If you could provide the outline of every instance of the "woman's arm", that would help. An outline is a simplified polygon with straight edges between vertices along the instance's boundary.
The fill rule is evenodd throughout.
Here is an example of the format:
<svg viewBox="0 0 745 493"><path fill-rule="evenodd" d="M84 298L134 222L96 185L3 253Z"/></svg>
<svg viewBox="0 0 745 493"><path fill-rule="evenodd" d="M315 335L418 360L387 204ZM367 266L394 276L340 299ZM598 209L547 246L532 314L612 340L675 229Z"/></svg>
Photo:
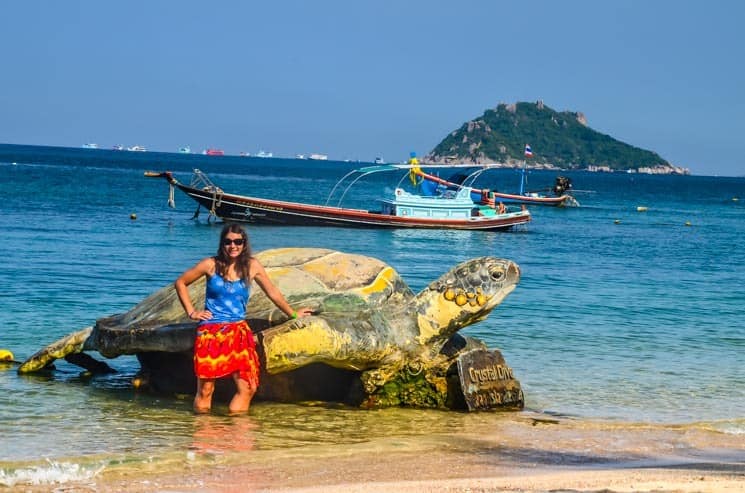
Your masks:
<svg viewBox="0 0 745 493"><path fill-rule="evenodd" d="M188 317L193 320L208 320L212 318L212 314L206 310L197 311L193 305L189 293L188 286L201 277L212 273L214 269L214 259L209 257L202 260L193 267L185 272L174 282L174 286L180 301Z"/></svg>
<svg viewBox="0 0 745 493"><path fill-rule="evenodd" d="M271 280L262 264L256 259L252 257L250 265L251 276L265 293L270 300L283 312L290 318L293 318L311 315L313 311L309 308L301 308L295 311L286 300L280 291Z"/></svg>

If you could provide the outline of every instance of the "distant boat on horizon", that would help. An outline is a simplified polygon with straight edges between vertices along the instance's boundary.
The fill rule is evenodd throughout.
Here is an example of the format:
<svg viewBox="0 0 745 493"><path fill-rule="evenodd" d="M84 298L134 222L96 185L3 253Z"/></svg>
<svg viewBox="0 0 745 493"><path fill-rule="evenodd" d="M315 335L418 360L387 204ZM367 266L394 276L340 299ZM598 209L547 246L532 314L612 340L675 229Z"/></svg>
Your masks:
<svg viewBox="0 0 745 493"><path fill-rule="evenodd" d="M318 154L314 153L309 155L308 159L315 160L328 160L328 156L324 154Z"/></svg>
<svg viewBox="0 0 745 493"><path fill-rule="evenodd" d="M224 156L224 151L221 149L219 149L210 148L203 151L203 154L213 156Z"/></svg>
<svg viewBox="0 0 745 493"><path fill-rule="evenodd" d="M256 155L256 157L267 158L271 158L273 157L273 153L271 152L266 152L262 150L260 150Z"/></svg>
<svg viewBox="0 0 745 493"><path fill-rule="evenodd" d="M114 145L113 147L112 145L112 150L115 150L119 151L124 150L124 146L120 145Z"/></svg>
<svg viewBox="0 0 745 493"><path fill-rule="evenodd" d="M189 146L186 146L179 148L179 153L188 154L192 153L191 152L191 150Z"/></svg>
<svg viewBox="0 0 745 493"><path fill-rule="evenodd" d="M298 159L302 159L300 160L306 159L306 156L303 154L296 154L295 158Z"/></svg>
<svg viewBox="0 0 745 493"><path fill-rule="evenodd" d="M130 147L127 148L128 151L143 152L147 151L147 149L145 147L137 145Z"/></svg>
<svg viewBox="0 0 745 493"><path fill-rule="evenodd" d="M82 147L88 149L97 149L99 148L98 144L94 143L85 143L87 144L83 144Z"/></svg>
<svg viewBox="0 0 745 493"><path fill-rule="evenodd" d="M384 159L380 157L376 157L374 161L374 164L386 164L385 160Z"/></svg>

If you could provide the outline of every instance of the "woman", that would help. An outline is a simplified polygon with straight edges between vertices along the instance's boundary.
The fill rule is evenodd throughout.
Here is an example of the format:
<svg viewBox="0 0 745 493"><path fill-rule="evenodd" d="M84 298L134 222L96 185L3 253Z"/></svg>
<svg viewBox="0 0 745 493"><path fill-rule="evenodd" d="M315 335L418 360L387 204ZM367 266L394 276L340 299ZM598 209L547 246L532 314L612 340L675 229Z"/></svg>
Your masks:
<svg viewBox="0 0 745 493"><path fill-rule="evenodd" d="M216 379L231 374L237 389L229 405L229 412L234 413L247 412L259 382L259 361L252 332L245 321L247 304L250 296L251 281L255 281L273 303L289 317L294 318L311 314L311 309L305 308L294 311L279 290L272 282L261 263L253 257L245 230L237 224L229 224L222 229L217 255L203 259L193 267L182 274L175 282L175 288L182 306L190 319L199 321L194 350L194 364L197 382L194 410L198 413L210 412ZM197 310L190 299L188 286L202 276L206 276L205 310Z"/></svg>

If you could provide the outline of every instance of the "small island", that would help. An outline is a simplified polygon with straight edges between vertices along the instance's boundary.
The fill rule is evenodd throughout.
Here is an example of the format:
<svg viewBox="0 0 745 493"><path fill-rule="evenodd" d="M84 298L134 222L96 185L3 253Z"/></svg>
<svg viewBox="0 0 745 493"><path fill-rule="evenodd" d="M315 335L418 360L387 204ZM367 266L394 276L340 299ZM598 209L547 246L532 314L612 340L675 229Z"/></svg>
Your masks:
<svg viewBox="0 0 745 493"><path fill-rule="evenodd" d="M476 164L498 163L507 168L524 166L534 169L569 170L690 175L689 169L673 165L654 152L642 149L620 141L590 128L583 112L558 112L548 107L542 101L507 104L501 103L495 108L486 110L481 116L465 123L442 140L422 161L429 164L471 163ZM530 144L534 153L529 159L525 157L525 145Z"/></svg>

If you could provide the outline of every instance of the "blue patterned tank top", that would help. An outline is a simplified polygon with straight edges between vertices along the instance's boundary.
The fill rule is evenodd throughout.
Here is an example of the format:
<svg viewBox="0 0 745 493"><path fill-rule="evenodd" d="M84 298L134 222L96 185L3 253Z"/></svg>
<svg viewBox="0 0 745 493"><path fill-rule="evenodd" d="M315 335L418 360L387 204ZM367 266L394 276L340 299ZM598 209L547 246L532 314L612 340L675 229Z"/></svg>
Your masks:
<svg viewBox="0 0 745 493"><path fill-rule="evenodd" d="M212 276L208 277L206 284L206 294L205 309L212 313L212 318L201 323L211 323L234 322L244 320L246 313L246 306L250 296L250 287L248 287L243 279L235 281L230 281L225 279L217 273Z"/></svg>

